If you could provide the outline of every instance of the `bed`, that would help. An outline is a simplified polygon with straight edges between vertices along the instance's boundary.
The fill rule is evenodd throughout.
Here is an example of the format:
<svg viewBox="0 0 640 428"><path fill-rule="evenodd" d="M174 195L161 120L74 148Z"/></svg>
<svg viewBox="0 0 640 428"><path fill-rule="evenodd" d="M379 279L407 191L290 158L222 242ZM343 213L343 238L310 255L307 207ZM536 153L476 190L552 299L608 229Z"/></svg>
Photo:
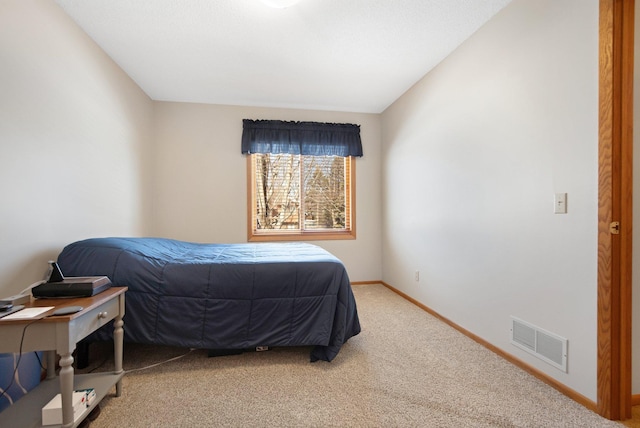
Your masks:
<svg viewBox="0 0 640 428"><path fill-rule="evenodd" d="M125 341L139 343L221 350L243 350L259 347L312 346L310 361L333 361L346 341L361 331L356 304L346 269L338 258L318 246L305 243L202 244L159 238L95 238L75 242L65 247L58 257L58 263L65 276L107 275L114 284L129 287L126 297ZM101 329L95 337L100 340L108 340L111 329Z"/></svg>

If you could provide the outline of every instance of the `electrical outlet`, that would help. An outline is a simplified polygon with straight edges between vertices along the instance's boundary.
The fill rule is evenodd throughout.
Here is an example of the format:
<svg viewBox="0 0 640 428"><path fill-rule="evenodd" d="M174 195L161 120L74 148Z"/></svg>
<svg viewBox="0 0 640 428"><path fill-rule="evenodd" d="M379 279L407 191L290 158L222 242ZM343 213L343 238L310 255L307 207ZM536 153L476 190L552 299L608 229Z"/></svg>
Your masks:
<svg viewBox="0 0 640 428"><path fill-rule="evenodd" d="M416 269L414 277L416 282L419 282L420 278L420 272L417 270Z"/></svg>

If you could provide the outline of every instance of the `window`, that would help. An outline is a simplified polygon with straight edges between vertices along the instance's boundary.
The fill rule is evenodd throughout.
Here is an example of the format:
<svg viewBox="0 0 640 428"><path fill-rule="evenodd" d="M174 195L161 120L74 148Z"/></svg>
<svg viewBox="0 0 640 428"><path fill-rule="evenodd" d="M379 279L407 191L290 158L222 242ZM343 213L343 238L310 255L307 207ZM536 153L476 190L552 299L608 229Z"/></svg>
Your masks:
<svg viewBox="0 0 640 428"><path fill-rule="evenodd" d="M325 156L309 156L285 154L254 154L249 157L250 213L249 240L308 239L355 239L354 208L354 189L355 163L351 157Z"/></svg>
<svg viewBox="0 0 640 428"><path fill-rule="evenodd" d="M243 137L243 153L248 154L247 166L248 174L248 237L250 241L340 239L355 239L355 156L349 153L362 154L358 126L346 124L320 124L311 122L250 121L245 119ZM342 136L332 135L329 131L337 129L339 134L346 125L350 133L357 131L357 144L350 149Z"/></svg>

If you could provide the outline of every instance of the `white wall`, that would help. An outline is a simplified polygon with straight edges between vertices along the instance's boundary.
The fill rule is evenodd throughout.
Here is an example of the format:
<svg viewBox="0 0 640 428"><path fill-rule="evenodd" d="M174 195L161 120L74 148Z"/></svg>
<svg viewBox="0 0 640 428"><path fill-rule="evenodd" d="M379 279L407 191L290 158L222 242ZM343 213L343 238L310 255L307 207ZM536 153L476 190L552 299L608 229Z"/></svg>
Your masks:
<svg viewBox="0 0 640 428"><path fill-rule="evenodd" d="M94 236L143 234L146 204L144 156L151 133L152 102L118 66L101 50L51 1L25 0L1 0L0 5L0 196L0 296L10 295L41 279L47 267L47 261L55 257L64 245L74 240Z"/></svg>
<svg viewBox="0 0 640 428"><path fill-rule="evenodd" d="M344 262L352 281L380 280L381 276L381 257L380 224L381 220L380 177L380 115L350 113L178 103L158 102L155 106L155 128L153 198L152 234L186 241L228 243L247 242L247 182L246 158L241 153L242 119L277 119L281 120L353 123L360 125L364 156L356 160L356 240L313 242L332 252Z"/></svg>
<svg viewBox="0 0 640 428"><path fill-rule="evenodd" d="M538 369L590 399L596 401L597 235L598 66L598 0L515 0L383 113L383 280L406 293L475 334ZM509 344L511 315L569 339L568 374L561 371ZM552 213L555 192L568 192L568 214L559 215ZM414 271L420 270L420 282L414 280Z"/></svg>

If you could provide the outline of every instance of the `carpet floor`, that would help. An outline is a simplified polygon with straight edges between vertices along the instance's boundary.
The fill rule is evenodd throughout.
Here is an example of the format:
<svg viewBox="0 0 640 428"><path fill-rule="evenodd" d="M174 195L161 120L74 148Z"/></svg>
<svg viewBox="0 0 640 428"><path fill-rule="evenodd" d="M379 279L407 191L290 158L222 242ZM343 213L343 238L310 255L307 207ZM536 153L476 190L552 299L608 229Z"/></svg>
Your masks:
<svg viewBox="0 0 640 428"><path fill-rule="evenodd" d="M209 358L206 351L125 343L123 393L119 398L110 394L102 401L100 414L88 424L91 428L132 427L512 427L625 427L619 423L607 420L579 404L450 327L381 285L353 286L363 332L348 341L333 362L309 363L310 348L275 348L268 351ZM91 364L83 372L113 369L111 344L91 344Z"/></svg>

